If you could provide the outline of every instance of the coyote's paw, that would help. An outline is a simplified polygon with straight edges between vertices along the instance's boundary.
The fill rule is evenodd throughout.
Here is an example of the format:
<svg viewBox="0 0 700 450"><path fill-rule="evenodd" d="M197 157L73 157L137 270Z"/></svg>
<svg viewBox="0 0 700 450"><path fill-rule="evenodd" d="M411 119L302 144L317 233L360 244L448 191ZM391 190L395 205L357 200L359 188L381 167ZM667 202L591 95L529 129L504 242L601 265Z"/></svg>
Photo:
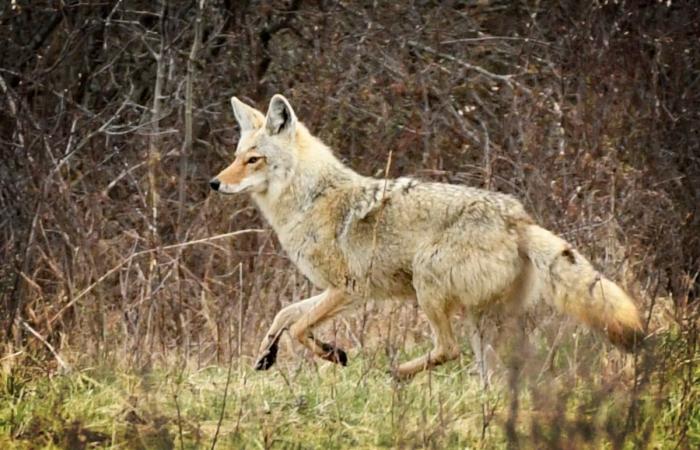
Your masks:
<svg viewBox="0 0 700 450"><path fill-rule="evenodd" d="M276 343L267 349L263 355L258 359L255 365L255 370L268 370L274 364L276 360L278 347Z"/></svg>
<svg viewBox="0 0 700 450"><path fill-rule="evenodd" d="M326 360L343 366L347 366L348 359L347 355L345 351L339 348L327 343L321 343L322 348L324 353L321 357Z"/></svg>
<svg viewBox="0 0 700 450"><path fill-rule="evenodd" d="M413 378L413 374L401 373L398 367L394 367L390 369L389 368L388 373L391 377L394 383L401 385L404 385L410 382Z"/></svg>
<svg viewBox="0 0 700 450"><path fill-rule="evenodd" d="M258 359L255 365L255 370L268 370L276 361L278 350L278 343L282 333L280 332L272 341L268 347L264 350L262 354Z"/></svg>

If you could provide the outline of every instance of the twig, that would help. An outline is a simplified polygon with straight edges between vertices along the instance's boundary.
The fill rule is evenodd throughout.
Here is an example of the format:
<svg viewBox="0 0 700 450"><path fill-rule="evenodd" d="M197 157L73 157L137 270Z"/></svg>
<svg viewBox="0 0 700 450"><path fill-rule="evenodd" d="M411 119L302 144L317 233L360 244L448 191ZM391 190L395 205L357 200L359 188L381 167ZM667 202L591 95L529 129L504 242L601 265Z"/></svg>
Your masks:
<svg viewBox="0 0 700 450"><path fill-rule="evenodd" d="M368 291L369 293L371 280L370 279L376 255L376 251L378 230L379 223L381 222L382 217L385 206L386 195L393 155L393 150L390 149L387 159L387 163L385 167L384 180L381 199L380 206L373 229L371 252L367 272L365 289L363 295L363 310L360 335L361 342L364 343L364 334L368 318L367 313Z"/></svg>
<svg viewBox="0 0 700 450"><path fill-rule="evenodd" d="M179 402L179 393L181 388L182 380L183 375L185 370L185 363L183 362L177 381L173 386L173 396L176 408L177 416L178 433L179 437L180 446L181 450L184 450L183 421L182 420L181 410Z"/></svg>
<svg viewBox="0 0 700 450"><path fill-rule="evenodd" d="M521 41L527 43L534 43L539 44L545 46L552 46L552 44L548 42L540 40L524 37L500 36L481 36L483 37L465 38L454 39L442 41L439 44L467 43L465 42L479 42L496 40L503 41Z"/></svg>
<svg viewBox="0 0 700 450"><path fill-rule="evenodd" d="M239 262L238 266L239 284L239 296L238 301L239 305L238 314L238 318L237 355L240 360L241 357L242 349L243 329L242 331L243 325L244 306L243 301L243 275L242 262ZM239 367L242 368L242 365L239 364Z"/></svg>
<svg viewBox="0 0 700 450"><path fill-rule="evenodd" d="M373 118L379 122L382 122L384 119L380 116L366 109L360 108L352 105L345 101L342 101L336 98L332 97L328 97L328 100L335 103L341 104L351 110L357 112L364 114ZM403 131L406 131L418 135L425 135L429 133L418 131L410 127L399 124L392 124L397 128Z"/></svg>
<svg viewBox="0 0 700 450"><path fill-rule="evenodd" d="M482 67L478 66L457 58L451 55L439 52L427 46L425 46L415 41L408 41L407 44L411 47L419 49L456 63L466 68L477 72L487 77L501 81L511 87L515 85L521 88L526 93L531 94L531 91L520 83L513 79L514 75L513 74L503 75L496 74L487 70Z"/></svg>
<svg viewBox="0 0 700 450"><path fill-rule="evenodd" d="M5 331L5 335L10 336L12 329L12 324L19 311L22 311L23 298L21 294L22 285L20 281L22 278L22 274L29 272L30 259L31 253L36 237L36 232L43 203L42 199L37 203L31 225L23 252L23 261L21 269L16 273L14 283L9 295L9 305L5 305L9 314Z"/></svg>
<svg viewBox="0 0 700 450"><path fill-rule="evenodd" d="M180 225L183 221L185 198L186 175L188 166L188 156L193 152L193 87L195 75L195 65L200 46L203 15L202 13L205 6L205 0L200 0L198 6L194 26L194 37L190 53L187 62L185 105L185 137L180 156L178 188L177 229L176 236L181 237Z"/></svg>
<svg viewBox="0 0 700 450"><path fill-rule="evenodd" d="M181 450L184 450L184 441L182 421L181 411L178 398L178 393L174 391L173 395L174 401L176 408L177 417L178 431L180 446Z"/></svg>
<svg viewBox="0 0 700 450"><path fill-rule="evenodd" d="M18 121L17 116L18 112L17 105L13 98L12 92L10 92L4 79L0 74L0 88L6 96L7 102L9 107L12 114ZM18 123L17 128L17 134L20 145L24 147L24 137Z"/></svg>
<svg viewBox="0 0 700 450"><path fill-rule="evenodd" d="M161 154L160 148L162 144L162 140L159 135L164 85L165 84L166 32L165 24L169 11L167 2L163 2L160 9L159 20L159 49L158 53L153 52L153 56L156 62L156 72L153 96L153 102L150 116L153 120L152 127L152 133L149 137L147 155L147 208L148 212L145 224L148 230L148 241L150 246L156 248L157 252L149 252L149 258L145 284L145 298L149 300L148 311L146 322L145 341L151 336L151 320L155 306L154 285L159 276L157 269L157 253L160 247L160 236L158 230L160 198L158 188L158 171ZM144 36L144 44L148 46Z"/></svg>
<svg viewBox="0 0 700 450"><path fill-rule="evenodd" d="M0 362L13 358L20 355L24 353L24 351L22 350L17 351L17 352L6 355L1 358L0 357Z"/></svg>
<svg viewBox="0 0 700 450"><path fill-rule="evenodd" d="M215 433L212 441L211 450L214 450L217 442L222 422L223 422L228 394L232 372L233 357L233 353L231 350L229 344L229 349L230 355L226 382L222 401L222 405L220 414Z"/></svg>
<svg viewBox="0 0 700 450"><path fill-rule="evenodd" d="M91 132L80 141L75 147L71 149L70 140L67 146L65 155L59 160L51 170L50 175L57 173L62 167L65 164L83 147L95 136L101 133L107 133L107 130L114 120L116 120L129 101L130 97L133 92L133 86L127 97L114 114L97 129Z"/></svg>
<svg viewBox="0 0 700 450"><path fill-rule="evenodd" d="M106 197L111 189L122 179L127 176L133 171L139 168L145 164L143 160L142 162L138 163L131 167L128 167L123 171L108 184L102 191L102 195Z"/></svg>
<svg viewBox="0 0 700 450"><path fill-rule="evenodd" d="M58 353L52 345L47 341L34 329L25 321L19 317L17 319L22 326L39 340L51 353L57 361L61 368L63 373L67 373L71 371L70 367L63 359Z"/></svg>
<svg viewBox="0 0 700 450"><path fill-rule="evenodd" d="M485 185L486 189L491 190L492 168L491 154L490 143L490 139L489 135L488 130L484 122L479 122L483 130L484 134L483 147L484 145L484 163L485 181Z"/></svg>
<svg viewBox="0 0 700 450"><path fill-rule="evenodd" d="M551 370L554 363L553 363L556 352L558 348L559 342L562 336L562 326L563 325L559 324L554 340L551 345L547 356L544 363L541 368L539 373L536 379L536 383L540 381L545 372Z"/></svg>

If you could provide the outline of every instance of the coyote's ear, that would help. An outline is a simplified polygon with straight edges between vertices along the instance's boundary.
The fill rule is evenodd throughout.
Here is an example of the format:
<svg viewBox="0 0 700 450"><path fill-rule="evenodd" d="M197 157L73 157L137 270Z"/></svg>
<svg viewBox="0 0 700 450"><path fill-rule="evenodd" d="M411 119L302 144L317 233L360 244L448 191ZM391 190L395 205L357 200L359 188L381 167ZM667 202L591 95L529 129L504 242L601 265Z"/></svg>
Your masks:
<svg viewBox="0 0 700 450"><path fill-rule="evenodd" d="M254 108L242 102L235 96L231 98L231 105L236 119L240 127L242 132L258 129L263 125L265 118L261 112Z"/></svg>
<svg viewBox="0 0 700 450"><path fill-rule="evenodd" d="M297 120L296 116L292 108L286 98L280 94L276 94L272 98L270 103L265 121L265 126L269 135L287 134L288 135L293 136Z"/></svg>

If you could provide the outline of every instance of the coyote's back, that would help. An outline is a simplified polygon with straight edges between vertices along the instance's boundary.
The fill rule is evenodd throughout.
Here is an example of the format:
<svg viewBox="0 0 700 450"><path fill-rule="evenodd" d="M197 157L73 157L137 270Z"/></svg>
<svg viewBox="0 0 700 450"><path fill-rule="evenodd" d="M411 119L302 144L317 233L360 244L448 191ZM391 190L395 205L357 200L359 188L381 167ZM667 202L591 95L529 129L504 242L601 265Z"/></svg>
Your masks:
<svg viewBox="0 0 700 450"><path fill-rule="evenodd" d="M461 186L424 182L409 178L382 180L361 176L337 160L329 149L299 123L288 101L278 94L272 100L266 116L234 98L231 103L242 131L234 163L211 181L211 187L224 193L249 192L277 234L288 255L316 286L325 290L322 294L293 304L280 311L262 343L258 368L267 368L275 361L277 341L285 329L323 359L343 363L348 359L342 350L314 338L309 330L355 302L367 299L415 299L426 315L435 336L435 349L423 356L403 364L394 371L401 378L457 357L460 350L451 328L451 311L460 304L470 312L466 324L473 328L479 315L496 305L507 306L506 311L518 311L522 305L541 299L607 335L613 343L630 350L640 340L642 328L637 307L625 292L594 269L588 261L567 242L535 224L519 202L509 195ZM486 345L476 332L470 334L477 361L483 362Z"/></svg>

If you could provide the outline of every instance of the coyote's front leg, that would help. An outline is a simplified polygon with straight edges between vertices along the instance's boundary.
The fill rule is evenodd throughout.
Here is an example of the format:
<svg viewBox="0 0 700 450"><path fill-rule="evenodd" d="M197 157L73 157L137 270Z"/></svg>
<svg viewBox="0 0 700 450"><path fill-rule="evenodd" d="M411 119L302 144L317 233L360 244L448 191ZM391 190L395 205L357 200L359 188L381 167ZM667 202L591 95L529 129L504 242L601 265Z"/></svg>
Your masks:
<svg viewBox="0 0 700 450"><path fill-rule="evenodd" d="M279 311L261 343L259 356L255 366L256 370L268 370L276 361L279 340L284 331L289 329L289 327L307 314L329 296L330 289L320 294L290 305ZM324 355L332 354L338 355L335 361L345 365L347 358L345 354L341 349L337 349L328 344L316 340L309 331L302 343L306 346L310 348L307 344L307 340L312 340L313 349L314 353L318 353L314 348L326 349ZM331 312L314 323L317 324L330 317L343 307L329 311ZM325 359L330 359L327 355Z"/></svg>
<svg viewBox="0 0 700 450"><path fill-rule="evenodd" d="M255 370L267 370L275 363L277 355L279 340L284 331L321 300L325 296L325 292L320 294L292 304L287 306L278 312L274 319L272 324L264 337L260 346L259 356L255 366Z"/></svg>
<svg viewBox="0 0 700 450"><path fill-rule="evenodd" d="M318 356L329 361L343 365L347 365L347 355L343 350L327 343L322 342L316 339L310 331L312 327L332 317L345 308L350 302L350 298L341 290L330 288L323 293L321 299L315 304L292 325L289 330L291 335Z"/></svg>

